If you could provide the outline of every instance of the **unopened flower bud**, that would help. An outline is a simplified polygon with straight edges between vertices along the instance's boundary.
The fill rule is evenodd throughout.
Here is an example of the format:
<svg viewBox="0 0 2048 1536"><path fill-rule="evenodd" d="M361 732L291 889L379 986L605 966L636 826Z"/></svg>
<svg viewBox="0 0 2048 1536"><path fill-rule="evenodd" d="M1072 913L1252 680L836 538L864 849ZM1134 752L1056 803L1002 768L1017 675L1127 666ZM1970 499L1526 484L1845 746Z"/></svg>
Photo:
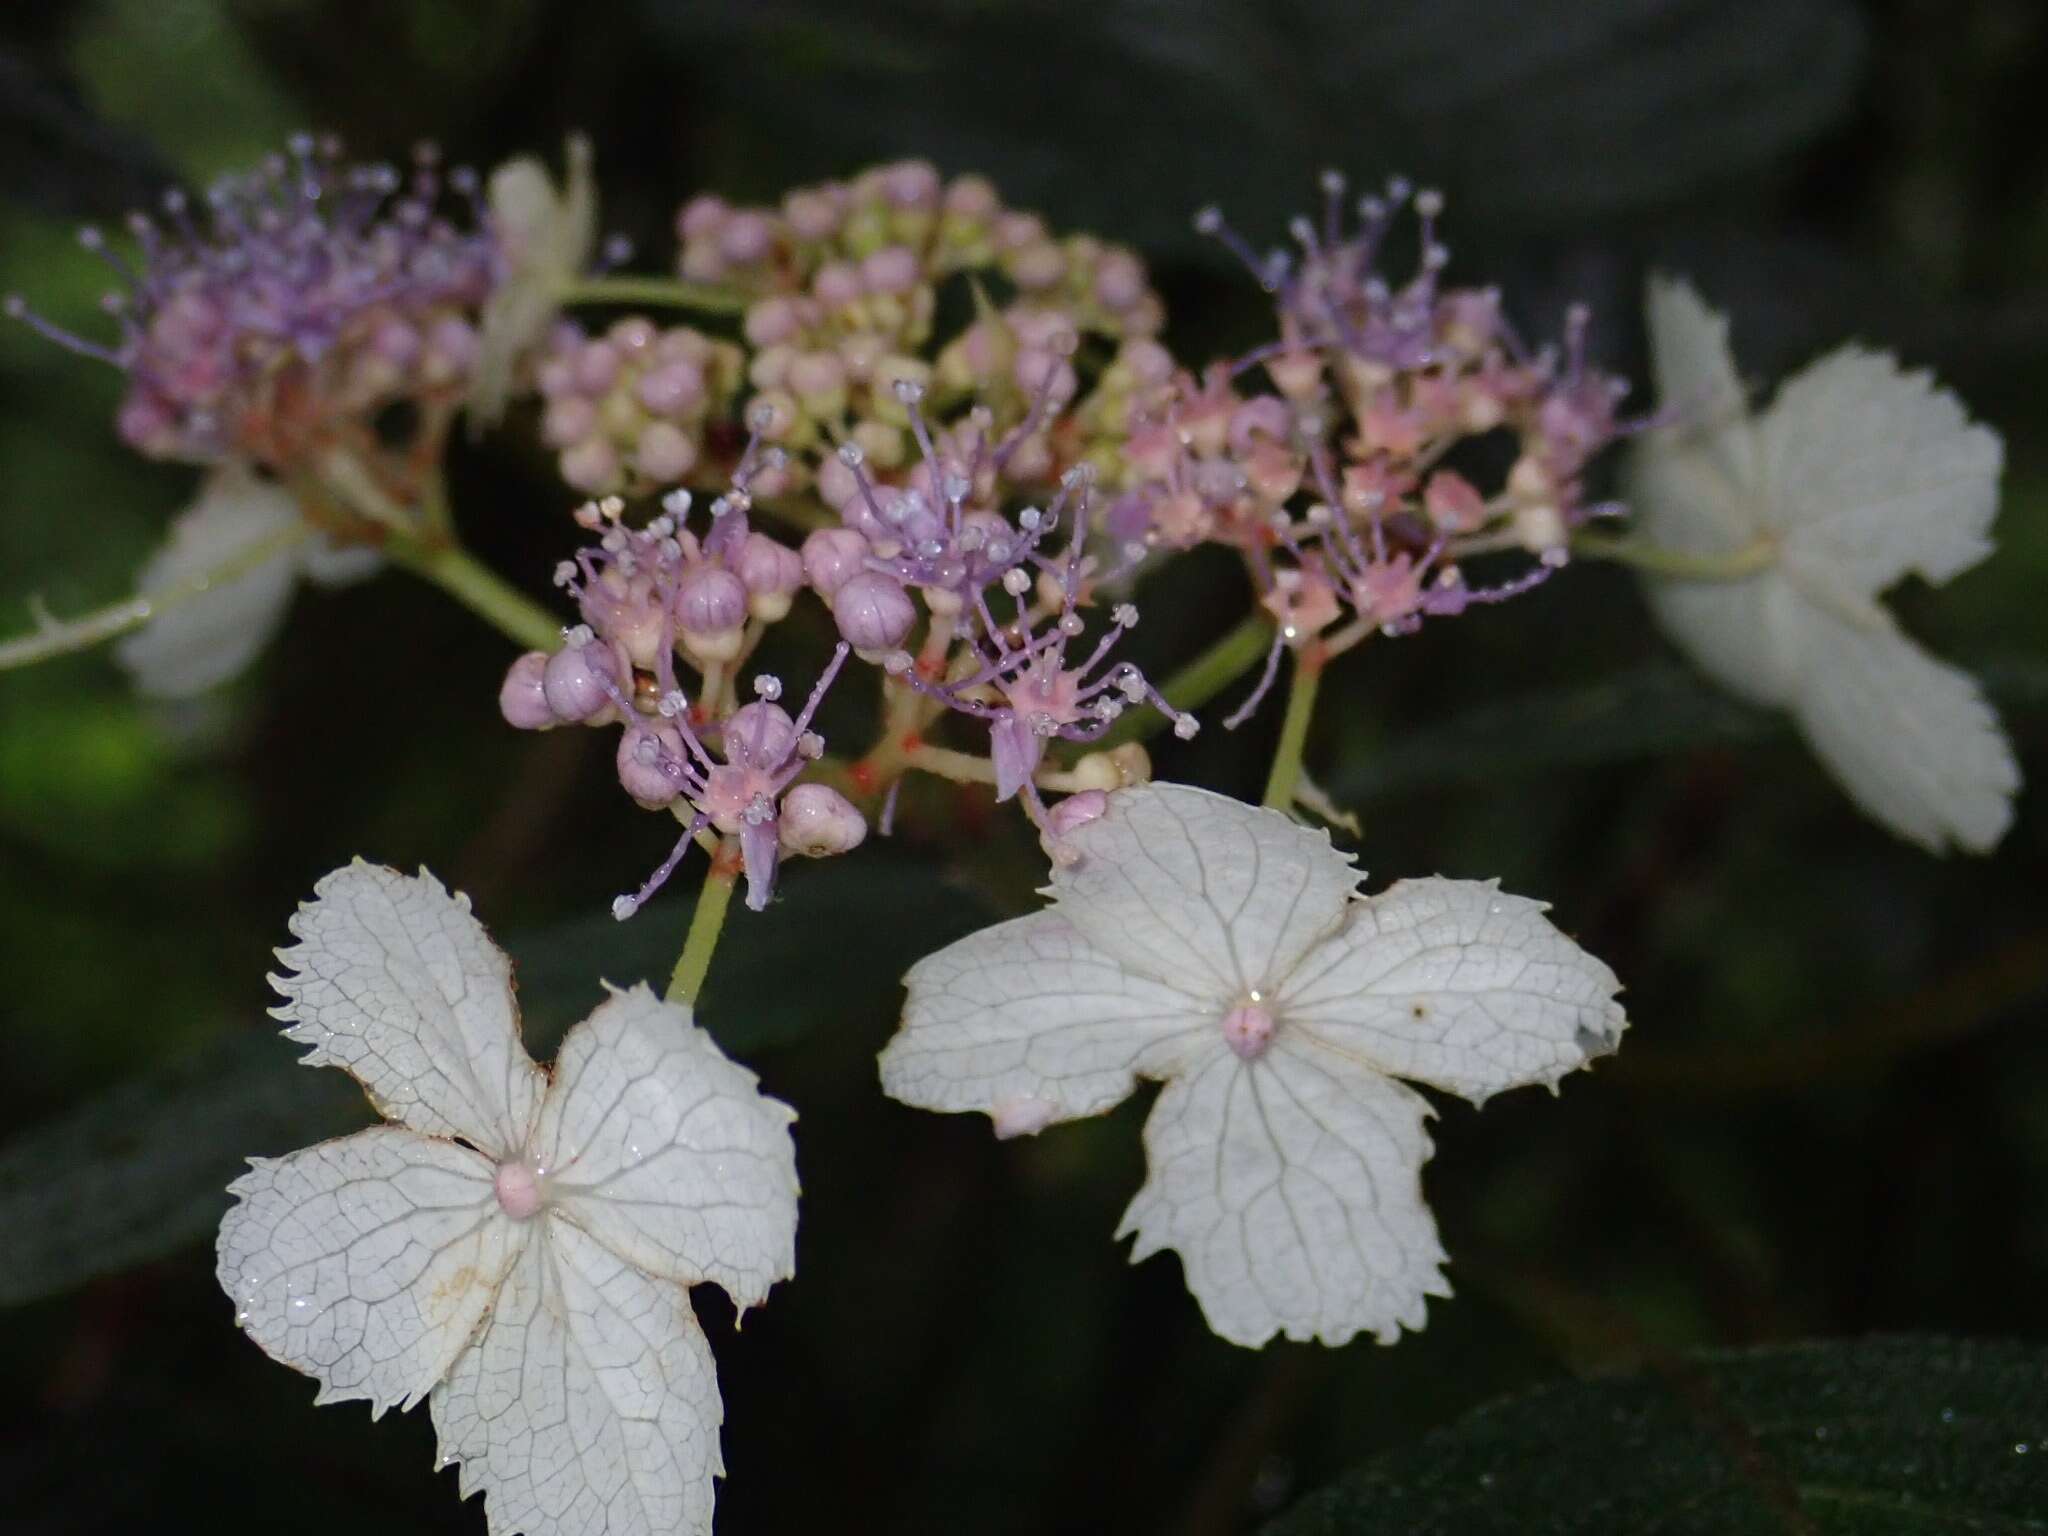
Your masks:
<svg viewBox="0 0 2048 1536"><path fill-rule="evenodd" d="M1128 251L1113 250L1104 253L1097 264L1094 282L1094 291L1097 302L1112 313L1120 313L1136 305L1146 294L1144 269L1137 258Z"/></svg>
<svg viewBox="0 0 2048 1536"><path fill-rule="evenodd" d="M695 464L698 452L694 440L672 422L658 421L649 425L640 435L634 454L635 467L642 476L657 483L672 483L683 478Z"/></svg>
<svg viewBox="0 0 2048 1536"><path fill-rule="evenodd" d="M833 614L841 635L860 652L893 650L907 636L916 619L916 608L902 586L889 576L865 569L841 583L831 597Z"/></svg>
<svg viewBox="0 0 2048 1536"><path fill-rule="evenodd" d="M868 830L864 816L843 795L828 786L815 783L800 783L789 790L782 798L779 833L782 850L790 856L824 857L848 852L862 843Z"/></svg>
<svg viewBox="0 0 2048 1536"><path fill-rule="evenodd" d="M700 565L687 573L678 584L674 601L674 610L678 626L693 638L709 637L739 630L747 619L747 588L739 577L719 566Z"/></svg>
<svg viewBox="0 0 2048 1536"><path fill-rule="evenodd" d="M617 451L604 436L593 435L570 447L561 454L558 466L563 479L571 488L591 494L599 494L616 488L620 480L620 464Z"/></svg>
<svg viewBox="0 0 2048 1536"><path fill-rule="evenodd" d="M604 711L613 701L602 680L615 666L614 652L606 642L594 640L582 645L569 645L547 660L542 678L546 703L557 719L566 722L589 721Z"/></svg>
<svg viewBox="0 0 2048 1536"><path fill-rule="evenodd" d="M546 729L559 722L545 695L545 674L549 658L546 653L535 651L520 656L508 670L499 692L499 705L502 717L513 727L524 730Z"/></svg>
<svg viewBox="0 0 2048 1536"><path fill-rule="evenodd" d="M615 758L620 784L639 805L656 810L674 801L684 787L681 769L682 743L679 734L672 726L633 722L622 733Z"/></svg>
<svg viewBox="0 0 2048 1536"><path fill-rule="evenodd" d="M1070 795L1049 809L1048 822L1055 836L1065 836L1080 826L1099 818L1108 809L1108 796L1104 789L1088 789Z"/></svg>
<svg viewBox="0 0 2048 1536"><path fill-rule="evenodd" d="M705 383L702 367L688 359L676 359L653 369L642 376L635 387L639 402L653 415L682 419L705 398Z"/></svg>
<svg viewBox="0 0 2048 1536"><path fill-rule="evenodd" d="M756 618L774 623L788 613L791 597L804 580L805 566L797 552L763 534L750 532L733 558L732 568L748 590L750 610Z"/></svg>
<svg viewBox="0 0 2048 1536"><path fill-rule="evenodd" d="M762 699L742 706L725 721L721 737L722 753L727 763L738 766L771 769L785 763L796 747L795 723L780 705Z"/></svg>
<svg viewBox="0 0 2048 1536"><path fill-rule="evenodd" d="M735 213L718 228L716 237L719 254L727 261L737 265L753 264L765 258L773 248L775 234L774 225L768 216L752 209Z"/></svg>
<svg viewBox="0 0 2048 1536"><path fill-rule="evenodd" d="M868 542L861 534L850 528L828 528L814 531L806 538L801 555L804 576L820 595L830 601L847 581L864 570L870 552Z"/></svg>
<svg viewBox="0 0 2048 1536"><path fill-rule="evenodd" d="M862 261L861 272L864 285L870 293L897 294L906 292L915 285L918 277L918 262L915 254L904 246L888 246L869 255Z"/></svg>

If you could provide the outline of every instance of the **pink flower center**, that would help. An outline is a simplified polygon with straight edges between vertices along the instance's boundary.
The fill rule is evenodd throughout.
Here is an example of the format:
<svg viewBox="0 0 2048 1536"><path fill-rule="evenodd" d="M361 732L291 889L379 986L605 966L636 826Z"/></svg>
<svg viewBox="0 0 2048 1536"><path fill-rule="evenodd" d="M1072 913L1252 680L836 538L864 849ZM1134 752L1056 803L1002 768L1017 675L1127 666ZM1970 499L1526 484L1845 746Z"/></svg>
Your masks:
<svg viewBox="0 0 2048 1536"><path fill-rule="evenodd" d="M1266 1051L1277 1024L1270 1012L1258 1003L1248 1001L1232 1009L1224 1018L1222 1028L1226 1042L1235 1054L1247 1061L1255 1060Z"/></svg>
<svg viewBox="0 0 2048 1536"><path fill-rule="evenodd" d="M494 1184L495 1193L502 1210L515 1220L527 1220L538 1212L543 1202L538 1171L523 1158L502 1163L497 1169Z"/></svg>

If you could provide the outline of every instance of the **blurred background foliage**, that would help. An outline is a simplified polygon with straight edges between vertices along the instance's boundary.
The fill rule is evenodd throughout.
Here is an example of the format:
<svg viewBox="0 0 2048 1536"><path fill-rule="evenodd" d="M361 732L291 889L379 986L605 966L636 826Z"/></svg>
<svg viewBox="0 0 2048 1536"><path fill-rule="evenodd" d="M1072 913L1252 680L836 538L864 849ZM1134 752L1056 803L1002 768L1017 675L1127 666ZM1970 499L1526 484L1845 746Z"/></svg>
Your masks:
<svg viewBox="0 0 2048 1536"><path fill-rule="evenodd" d="M2048 1376L2039 1347L1918 1343L1690 1356L1888 1332L2037 1341L2048 1287L2048 812L2034 791L1995 858L1931 860L1863 821L1783 727L1707 691L1657 641L1629 578L1582 568L1517 604L1356 654L1327 685L1310 767L1360 821L1374 881L1439 870L1537 894L1626 980L1634 1027L1622 1055L1548 1099L1444 1107L1428 1181L1460 1294L1399 1348L1235 1350L1208 1335L1170 1257L1130 1271L1108 1234L1139 1179L1142 1105L1020 1145L882 1100L872 1072L908 961L985 920L1025 908L1040 868L1018 821L949 791L912 797L896 844L789 876L779 905L727 939L700 1016L801 1113L802 1275L737 1335L722 1300L700 1292L728 1397L722 1531L1246 1531L1368 1457L1388 1455L1294 1515L1294 1531L2048 1530ZM671 0L14 0L0 12L0 285L86 326L103 277L70 230L259 155L301 124L335 128L361 153L397 154L423 135L480 164L594 135L607 221L661 264L672 207L700 187L753 198L890 155L991 172L1015 202L1147 247L1173 309L1176 349L1196 358L1259 334L1258 297L1188 233L1188 210L1214 199L1250 230L1276 233L1323 163L1443 183L1458 278L1494 278L1538 329L1584 296L1606 361L1640 372L1640 278L1652 266L1686 271L1734 314L1739 354L1764 379L1851 335L1932 366L2004 435L2010 455L1998 557L1941 593L1904 594L1912 629L1989 676L2032 775L2048 737L2048 414L2048 15L2032 0L1139 0L685 5ZM372 1427L359 1405L312 1412L310 1387L240 1340L211 1277L209 1235L237 1160L348 1128L368 1113L339 1074L298 1073L264 1022L268 952L317 876L358 853L459 882L519 959L537 1049L591 1004L597 985L666 971L688 894L617 928L603 914L665 841L621 800L596 733L514 739L493 707L504 643L424 590L396 577L302 599L257 673L199 708L142 707L101 654L0 677L0 955L10 1107L0 1175L0 1503L20 1533L198 1524L214 1531L481 1531L433 1463L424 1412ZM113 442L114 377L8 326L0 338L0 605L16 629L32 593L65 613L120 595L193 481ZM518 422L454 460L458 516L485 558L534 591L570 541L566 497ZM1245 597L1228 565L1189 561L1150 590L1139 660L1171 664L1232 623ZM1161 773L1256 795L1272 711L1242 732L1159 749ZM1846 1470L1815 1449L1831 1430L1869 1451ZM858 742L865 699L843 689L834 726ZM1532 1386L1563 1395L1461 1415Z"/></svg>

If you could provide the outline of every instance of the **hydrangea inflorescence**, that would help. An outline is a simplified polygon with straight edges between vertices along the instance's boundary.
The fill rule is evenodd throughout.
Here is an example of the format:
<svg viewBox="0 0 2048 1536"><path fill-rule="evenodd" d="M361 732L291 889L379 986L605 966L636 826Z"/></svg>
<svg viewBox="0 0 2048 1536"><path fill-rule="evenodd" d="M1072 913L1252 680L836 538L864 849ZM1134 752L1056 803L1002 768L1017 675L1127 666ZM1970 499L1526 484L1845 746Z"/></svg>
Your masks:
<svg viewBox="0 0 2048 1536"><path fill-rule="evenodd" d="M36 318L17 297L9 308L67 345L124 369L130 385L116 422L122 441L151 456L209 462L233 456L278 468L295 460L309 440L400 398L460 402L476 352L478 314L500 278L500 256L472 171L460 167L444 174L431 147L419 151L408 173L390 164L345 162L337 141L301 135L250 173L219 179L197 202L181 190L165 194L160 216L132 215L133 260L119 255L99 229L82 230L81 243L105 258L124 284L106 297L121 334L111 346L77 337Z"/></svg>
<svg viewBox="0 0 2048 1536"><path fill-rule="evenodd" d="M1334 173L1286 251L1260 253L1211 209L1196 224L1239 255L1274 306L1270 338L1237 358L1178 358L1141 258L1008 205L986 180L904 160L748 207L701 193L679 210L674 275L618 276L598 250L592 153L572 139L563 181L523 159L490 177L350 164L308 137L193 207L175 193L124 260L117 343L81 341L9 301L15 315L130 375L116 431L139 451L213 466L131 601L0 647L8 665L137 629L121 651L147 692L190 693L223 681L275 630L296 579L360 576L384 556L446 589L520 644L497 695L510 726L612 729L621 790L677 823L674 846L613 915L633 918L699 845L709 861L667 997L618 991L567 1039L552 1078L519 1048L506 965L459 897L361 862L324 879L284 955L287 1034L357 1075L392 1124L254 1167L221 1229L220 1279L263 1348L376 1410L430 1396L443 1444L500 1535L708 1533L720 1411L710 1357L681 1287L712 1279L748 1305L793 1270L795 1184L785 1111L713 1047L691 1013L737 884L763 909L787 858L844 855L890 829L905 776L931 774L1023 806L1049 859L1052 905L947 946L911 969L903 1027L882 1057L883 1087L908 1104L987 1113L1001 1137L1104 1111L1153 1078L1147 1179L1124 1220L1139 1257L1172 1247L1212 1328L1230 1341L1394 1339L1449 1289L1421 1179L1430 1110L1404 1079L1470 1098L1561 1078L1619 1044L1618 980L1526 900L1479 881L1411 879L1362 897L1351 860L1296 813L1339 814L1301 776L1318 676L1336 654L1532 590L1584 553L1645 567L1663 623L1728 688L1789 710L1862 806L1917 842L1989 848L2006 826L2018 768L1973 684L1913 649L1874 598L1907 569L1940 581L1988 553L2000 447L1952 398L1869 353L1839 353L1793 381L1761 417L1745 413L1720 321L1679 287L1652 296L1660 415L1624 420L1625 384L1592 362L1582 307L1553 346L1523 340L1498 289L1451 282L1441 195L1398 182L1354 200ZM465 409L476 425L536 434L579 495L552 613L502 583L459 546L438 471L450 424ZM1187 739L1224 688L1257 678L1226 724L1247 722L1292 654L1294 676L1261 807L1150 777L1149 731ZM1191 549L1227 549L1249 576L1243 622L1161 683L1119 649ZM868 667L881 707L865 751L830 755L815 717L849 666ZM1640 430L1630 478L1651 539L1602 535L1601 451ZM780 625L817 657L801 699L757 660Z"/></svg>

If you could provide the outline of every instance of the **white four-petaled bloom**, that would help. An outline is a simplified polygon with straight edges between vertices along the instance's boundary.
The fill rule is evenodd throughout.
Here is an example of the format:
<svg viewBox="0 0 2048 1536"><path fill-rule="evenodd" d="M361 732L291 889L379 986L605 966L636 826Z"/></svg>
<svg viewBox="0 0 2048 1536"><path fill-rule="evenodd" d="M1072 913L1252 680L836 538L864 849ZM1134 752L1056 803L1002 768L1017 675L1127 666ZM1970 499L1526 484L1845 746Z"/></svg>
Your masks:
<svg viewBox="0 0 2048 1536"><path fill-rule="evenodd" d="M1030 1134L1053 1122L1106 1112L1145 1078L1165 1080L1144 1132L1151 1171L1118 1232L1136 1235L1133 1262L1172 1246L1213 1330L1235 1343L1256 1347L1279 1334L1337 1344L1368 1331L1384 1342L1423 1325L1427 1295L1448 1296L1437 1232L1420 1187L1431 1107L1401 1077L1480 1101L1504 1089L1558 1079L1615 1047L1625 1026L1613 973L1548 923L1540 903L1501 893L1494 884L1433 878L1403 881L1372 898L1357 894L1358 870L1326 837L1280 814L1188 787L1161 784L1114 793L1104 814L1066 834L1070 860L1054 867L1049 908L958 941L911 969L904 1026L881 1057L886 1091L913 1106L989 1113L999 1135Z"/></svg>
<svg viewBox="0 0 2048 1536"><path fill-rule="evenodd" d="M207 588L165 608L115 649L141 694L159 698L189 698L228 681L245 669L279 629L300 578L334 586L365 577L377 568L380 556L367 547L341 547L307 526L291 493L231 460L210 472L196 501L174 521L168 541L149 560L138 579L139 595L145 599L203 581Z"/></svg>
<svg viewBox="0 0 2048 1536"><path fill-rule="evenodd" d="M1891 357L1852 346L1832 352L1783 384L1761 414L1748 412L1727 339L1727 322L1683 282L1657 280L1649 289L1648 322L1661 405L1679 420L1641 439L1628 462L1627 497L1649 541L1690 555L1741 557L1755 569L1735 581L1651 577L1649 597L1663 627L1710 677L1745 700L1790 711L1808 743L1861 808L1901 836L1930 850L1989 851L2008 827L2021 774L1995 714L1971 677L1930 657L1901 632L1877 597L1909 573L1939 584L1988 557L2002 461L2001 441L1924 373L1903 373Z"/></svg>
<svg viewBox="0 0 2048 1536"><path fill-rule="evenodd" d="M797 1187L788 1108L759 1094L753 1074L727 1060L687 1013L641 988L615 993L566 1036L551 1073L527 1057L519 1038L509 963L468 910L428 875L413 878L359 862L324 878L291 925L299 943L280 952L287 1038L313 1047L304 1062L349 1070L390 1123L274 1160L253 1160L218 1236L218 1273L245 1329L267 1353L320 1381L319 1402L366 1398L374 1414L429 1398L444 1463L459 1460L463 1495L483 1489L492 1536L630 1536L710 1532L722 1413L713 1360L686 1289L709 1280L747 1308L793 1272Z"/></svg>

